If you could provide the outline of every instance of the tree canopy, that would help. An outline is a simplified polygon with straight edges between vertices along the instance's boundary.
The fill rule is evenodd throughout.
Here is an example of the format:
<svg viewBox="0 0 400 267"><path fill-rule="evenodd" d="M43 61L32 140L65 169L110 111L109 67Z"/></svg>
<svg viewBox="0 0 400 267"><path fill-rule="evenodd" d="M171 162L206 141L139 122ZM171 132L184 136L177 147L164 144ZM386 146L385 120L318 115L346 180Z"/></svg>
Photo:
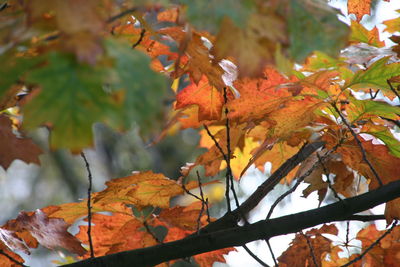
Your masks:
<svg viewBox="0 0 400 267"><path fill-rule="evenodd" d="M383 22L393 44L390 48L381 37L377 28L367 28L364 23L374 6L375 1L347 0L347 9L352 18L350 26L338 20L339 11L328 5L328 1L284 0L212 0L208 1L166 0L115 1L111 0L38 0L22 1L11 0L0 3L0 165L6 170L15 159L40 164L39 154L62 150L81 155L88 172L88 193L82 201L38 208L34 211L23 211L0 227L0 266L24 266L23 255L40 246L53 250L66 250L74 256L57 263L72 266L171 266L181 258L205 267L225 260L224 256L240 245L261 265L268 266L245 245L253 240L268 240L274 236L297 233L287 249L278 257L272 256L277 266L396 266L400 260L400 227L396 225L400 215L400 144L399 140L400 92L400 17ZM93 125L100 122L120 133L136 124L143 139L153 146L166 136L191 128L200 133L199 154L195 161L182 166L178 178L151 171L134 171L126 177L111 177L103 191L93 192L91 166L83 150L94 146ZM274 218L273 212L278 203L295 191L300 184L307 184L304 197L316 192L320 206L310 210ZM239 200L235 187L251 166L264 170L267 162L271 163L271 175L244 201ZM356 238L362 244L358 253L348 254L349 241L335 242L328 236L338 236L337 221L353 221L373 222L357 231ZM289 189L276 199L263 221L249 223L249 214L279 183L289 185ZM224 185L225 214L219 218L210 217L211 202L203 187L220 183ZM37 144L29 136L39 128L46 129L48 144ZM385 214L367 215L362 213L385 202ZM190 204L176 203L175 198L183 194L193 198ZM386 220L388 230L378 230L373 221ZM73 235L67 229L80 222L78 234ZM330 195L334 201L327 204L324 200Z"/></svg>

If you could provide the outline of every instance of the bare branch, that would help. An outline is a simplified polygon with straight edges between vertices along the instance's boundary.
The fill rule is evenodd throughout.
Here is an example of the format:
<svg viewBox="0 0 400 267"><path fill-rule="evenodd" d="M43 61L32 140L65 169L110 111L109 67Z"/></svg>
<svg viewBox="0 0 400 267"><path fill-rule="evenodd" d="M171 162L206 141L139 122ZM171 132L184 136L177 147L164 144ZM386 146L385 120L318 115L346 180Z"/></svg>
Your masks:
<svg viewBox="0 0 400 267"><path fill-rule="evenodd" d="M81 153L81 157L82 157L85 163L86 169L88 173L88 181L89 183L87 193L87 203L88 217L87 215L88 221L88 225L87 234L89 243L90 253L90 257L93 258L95 257L93 246L93 243L91 233L91 223L92 219L91 206L91 202L92 182L92 176L90 168L90 166L85 155L83 151Z"/></svg>
<svg viewBox="0 0 400 267"><path fill-rule="evenodd" d="M279 266L276 258L273 251L269 241L269 239L265 239L265 243L266 242L270 252L272 258L274 262L275 266Z"/></svg>
<svg viewBox="0 0 400 267"><path fill-rule="evenodd" d="M385 185L367 193L315 209L285 216L273 219L260 221L252 224L225 229L207 234L193 235L181 240L136 250L126 251L118 253L89 259L64 266L74 267L107 266L114 265L112 266L126 267L131 266L133 261L138 266L153 266L169 260L186 257L214 250L235 246L241 246L252 241L262 239L268 239L272 237L291 233L295 233L301 230L318 225L335 221L345 221L355 214L400 197L400 180Z"/></svg>

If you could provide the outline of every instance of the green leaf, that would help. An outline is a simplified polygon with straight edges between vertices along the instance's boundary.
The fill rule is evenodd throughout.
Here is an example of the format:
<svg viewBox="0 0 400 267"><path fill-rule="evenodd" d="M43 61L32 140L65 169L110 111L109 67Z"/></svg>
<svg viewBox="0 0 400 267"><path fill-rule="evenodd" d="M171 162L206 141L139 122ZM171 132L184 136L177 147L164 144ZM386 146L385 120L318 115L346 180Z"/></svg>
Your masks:
<svg viewBox="0 0 400 267"><path fill-rule="evenodd" d="M366 124L361 130L361 133L366 133L372 135L377 138L384 142L388 148L391 154L397 157L400 157L400 143L393 135L388 128L382 125L375 125L371 123Z"/></svg>
<svg viewBox="0 0 400 267"><path fill-rule="evenodd" d="M349 28L349 27L337 19L336 12L317 7L316 5L307 5L305 1L292 0L290 3L291 10L288 16L288 27L290 42L290 54L293 59L300 62L304 60L308 55L314 51L318 50L323 52L330 56L337 57L340 51L346 44Z"/></svg>
<svg viewBox="0 0 400 267"><path fill-rule="evenodd" d="M204 1L182 0L178 2L187 6L186 14L189 21L200 30L207 30L213 33L216 33L224 17L229 17L237 27L245 27L249 16L254 12L254 0L212 0Z"/></svg>
<svg viewBox="0 0 400 267"><path fill-rule="evenodd" d="M367 119L371 117L381 116L392 119L396 119L397 115L395 114L400 114L400 107L391 105L385 102L368 100L358 100L354 98L351 98L351 105L346 108L347 113L349 119L352 123L358 120Z"/></svg>
<svg viewBox="0 0 400 267"><path fill-rule="evenodd" d="M150 67L150 58L141 52L132 49L128 44L114 40L107 39L105 45L108 55L112 57L114 61L114 69L110 69L110 75L113 79L111 86L113 90L123 92L123 102L116 115L112 120L118 124L126 128L132 127L132 123L137 123L141 128L141 132L147 132L156 126L162 119L163 108L165 107L164 101L167 90L165 77L160 74L153 71Z"/></svg>
<svg viewBox="0 0 400 267"><path fill-rule="evenodd" d="M15 57L15 52L9 52L0 56L0 61L2 65L0 69L0 100L3 95L9 88L11 85L15 84L22 75L27 71L37 64L41 60L38 58L31 58Z"/></svg>
<svg viewBox="0 0 400 267"><path fill-rule="evenodd" d="M375 62L366 70L360 70L354 74L354 76L347 81L344 87L345 88L351 87L352 89L365 88L365 87L369 88L380 89L392 93L388 84L387 80L395 76L400 75L400 63L386 64L390 57L385 57Z"/></svg>
<svg viewBox="0 0 400 267"><path fill-rule="evenodd" d="M73 151L77 151L92 144L92 124L101 120L112 106L108 96L102 87L103 79L105 72L101 69L77 63L73 56L54 52L46 55L47 63L44 67L33 70L27 77L28 82L39 84L42 87L40 93L23 107L24 116L24 120L23 124L26 129L34 129L42 125L47 125L51 126L50 141L51 148L68 148Z"/></svg>

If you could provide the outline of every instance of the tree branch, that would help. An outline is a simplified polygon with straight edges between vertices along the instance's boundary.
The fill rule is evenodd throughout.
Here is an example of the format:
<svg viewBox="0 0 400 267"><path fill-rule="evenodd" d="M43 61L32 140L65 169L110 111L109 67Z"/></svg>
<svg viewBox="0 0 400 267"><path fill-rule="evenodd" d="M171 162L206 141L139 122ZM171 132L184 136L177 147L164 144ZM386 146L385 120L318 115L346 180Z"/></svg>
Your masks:
<svg viewBox="0 0 400 267"><path fill-rule="evenodd" d="M308 144L301 148L298 153L297 153L289 159L283 164L265 181L261 184L251 196L236 209L229 213L226 213L223 217L201 229L201 232L210 232L214 231L228 228L236 226L238 221L242 218L242 214L245 215L255 208L258 204L280 181L282 179L293 169L307 158L313 153L320 148L326 143L323 142L313 142L315 143Z"/></svg>
<svg viewBox="0 0 400 267"><path fill-rule="evenodd" d="M347 220L355 214L369 209L381 204L392 200L400 196L400 181L396 181L385 185L377 189L361 195L343 200L320 208L259 222L243 226L239 226L210 233L191 236L184 239L155 246L108 255L71 264L65 266L73 267L88 266L113 266L126 267L134 265L137 266L153 266L169 260L181 258L215 250L235 246L241 246L252 241L262 239L268 239L272 237L297 232L303 229L330 222Z"/></svg>

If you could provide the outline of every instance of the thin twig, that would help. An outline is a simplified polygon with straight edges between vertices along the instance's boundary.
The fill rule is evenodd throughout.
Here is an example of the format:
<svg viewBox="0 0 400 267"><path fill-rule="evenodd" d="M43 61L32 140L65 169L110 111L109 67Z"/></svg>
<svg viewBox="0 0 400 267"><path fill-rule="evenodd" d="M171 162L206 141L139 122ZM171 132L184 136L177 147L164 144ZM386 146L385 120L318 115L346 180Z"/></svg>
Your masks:
<svg viewBox="0 0 400 267"><path fill-rule="evenodd" d="M204 212L204 205L206 209L207 218L207 222L209 223L211 222L210 218L208 202L208 198L205 199L204 196L204 192L203 194L201 179L198 171L196 171L197 176L199 185L201 201L202 201L202 209Z"/></svg>
<svg viewBox="0 0 400 267"><path fill-rule="evenodd" d="M11 261L16 264L23 267L29 267L25 265L21 262L20 262L13 258L5 252L4 251L0 249L0 254L6 257Z"/></svg>
<svg viewBox="0 0 400 267"><path fill-rule="evenodd" d="M336 150L339 145L341 145L342 141L340 141L336 146L329 151L327 151L324 155L320 157L320 162L315 163L311 168L307 170L308 171L296 179L296 182L294 186L284 193L279 197L276 200L272 205L270 209L266 218L267 221L271 216L275 208L285 197L294 192L304 179L310 175L319 165L321 161L322 162L333 152Z"/></svg>
<svg viewBox="0 0 400 267"><path fill-rule="evenodd" d="M369 89L370 99L372 100L376 98L378 93L379 93L380 89L378 89L375 93L374 95L372 89Z"/></svg>
<svg viewBox="0 0 400 267"><path fill-rule="evenodd" d="M318 152L316 154L319 162L321 165L327 178L327 182L328 186L332 191L335 197L336 198L340 201L342 200L336 191L333 187L331 182L330 179L330 174L324 163L321 159L321 157Z"/></svg>
<svg viewBox="0 0 400 267"><path fill-rule="evenodd" d="M265 267L269 267L269 265L268 265L257 256L245 245L241 246L246 250L247 253L261 265Z"/></svg>
<svg viewBox="0 0 400 267"><path fill-rule="evenodd" d="M398 221L396 220L394 220L394 221L389 229L375 241L367 248L357 257L345 264L340 267L345 267L349 266L354 263L360 260L374 247L385 237L392 232Z"/></svg>
<svg viewBox="0 0 400 267"><path fill-rule="evenodd" d="M132 45L132 49L136 48L142 41L146 32L146 29L142 28L141 30L139 39Z"/></svg>
<svg viewBox="0 0 400 267"><path fill-rule="evenodd" d="M225 123L226 129L226 133L227 153L226 155L218 142L205 124L203 125L207 133L213 141L214 141L215 145L222 155L227 165L226 180L226 190L225 194L227 201L228 209L228 213L232 212L230 202L229 190L231 190L236 204L237 209L239 209L239 212L245 223L245 224L249 224L246 218L242 213L240 209L240 205L234 188L232 171L230 163L231 152L230 145L230 131L228 115L229 111L227 107L225 106L226 125ZM253 253L251 251L245 244L242 246L246 251L252 257L263 266L269 266L260 259ZM226 87L224 87L224 101L226 106L227 102L227 94Z"/></svg>
<svg viewBox="0 0 400 267"><path fill-rule="evenodd" d="M129 14L130 13L137 11L137 7L133 7L133 8L128 9L124 11L123 11L120 13L109 18L106 22L106 23L110 23L124 16Z"/></svg>
<svg viewBox="0 0 400 267"><path fill-rule="evenodd" d="M380 186L384 185L383 184L381 179L374 167L373 167L371 163L367 158L366 152L365 151L360 140L359 139L349 123L342 113L340 111L334 102L332 105L335 110L339 115L343 122L347 127L356 141L358 146L359 147L362 154L362 157L365 162L366 162L370 169L373 173L377 180Z"/></svg>
<svg viewBox="0 0 400 267"><path fill-rule="evenodd" d="M310 254L311 254L314 265L317 267L319 266L317 262L317 260L315 256L314 249L308 236L301 231L302 232L300 232L302 236L306 239L307 244L310 250Z"/></svg>
<svg viewBox="0 0 400 267"><path fill-rule="evenodd" d="M346 249L348 246L350 241L349 240L349 236L350 232L349 234L350 226L350 221L347 221L346 224L346 234L345 245Z"/></svg>
<svg viewBox="0 0 400 267"><path fill-rule="evenodd" d="M233 175L230 162L231 156L232 155L230 141L230 128L228 115L229 111L227 107L227 101L228 103L227 95L227 91L225 86L223 89L224 95L223 93L224 99L225 108L226 130L227 154L226 158L227 168L227 173L228 175L227 180L229 177L231 189L235 202L237 208L240 206L236 192L234 186L233 179Z"/></svg>
<svg viewBox="0 0 400 267"><path fill-rule="evenodd" d="M82 157L85 163L86 169L88 173L88 179L89 183L87 193L87 201L88 217L87 215L88 221L88 228L87 232L90 250L90 257L93 258L95 257L93 246L93 243L91 233L91 223L92 219L91 208L91 201L92 181L92 176L89 164L85 155L83 151L81 153L81 157Z"/></svg>
<svg viewBox="0 0 400 267"><path fill-rule="evenodd" d="M266 242L270 252L272 258L274 262L274 265L277 266L278 266L278 263L276 258L272 249L272 246L270 244L269 239L265 239Z"/></svg>
<svg viewBox="0 0 400 267"><path fill-rule="evenodd" d="M218 150L219 150L223 157L226 162L228 162L226 155L212 133L210 131L206 124L203 125L206 131L209 136L214 142ZM229 183L230 185L230 180L228 174L228 169L227 171L226 180L226 184L225 197L226 197L228 213L229 213L232 211L230 203L229 188L230 188Z"/></svg>
<svg viewBox="0 0 400 267"><path fill-rule="evenodd" d="M391 80L387 80L387 82L391 90L398 98L400 101L400 97L399 93L395 90L390 81Z"/></svg>

